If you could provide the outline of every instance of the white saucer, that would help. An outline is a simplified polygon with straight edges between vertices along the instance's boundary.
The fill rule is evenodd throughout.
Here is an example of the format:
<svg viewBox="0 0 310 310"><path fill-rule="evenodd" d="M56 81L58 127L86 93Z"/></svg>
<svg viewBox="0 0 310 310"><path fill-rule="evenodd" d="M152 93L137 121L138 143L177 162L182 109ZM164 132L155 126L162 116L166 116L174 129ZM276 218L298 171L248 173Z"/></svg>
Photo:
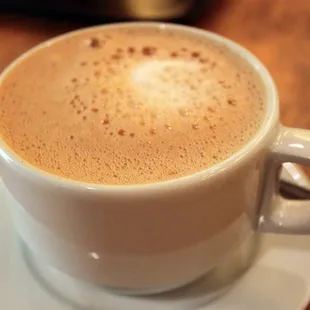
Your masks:
<svg viewBox="0 0 310 310"><path fill-rule="evenodd" d="M11 310L70 310L74 309L109 310L180 310L184 309L223 310L303 310L310 298L310 236L263 235L262 245L256 264L221 298L205 306L203 292L200 288L199 293L188 290L183 290L182 295L171 298L139 298L120 296L101 290L95 289L90 284L75 285L75 280L65 275L55 272L49 275L55 278L52 287L40 275L37 270L31 269L31 260L25 251L21 251L19 242L13 229L8 210L3 198L3 190L2 183L0 183L0 200L2 204L0 210L0 309ZM285 180L297 183L310 189L310 183L302 172L295 166L291 164L286 164L282 176ZM70 288L63 297L62 292L66 285Z"/></svg>

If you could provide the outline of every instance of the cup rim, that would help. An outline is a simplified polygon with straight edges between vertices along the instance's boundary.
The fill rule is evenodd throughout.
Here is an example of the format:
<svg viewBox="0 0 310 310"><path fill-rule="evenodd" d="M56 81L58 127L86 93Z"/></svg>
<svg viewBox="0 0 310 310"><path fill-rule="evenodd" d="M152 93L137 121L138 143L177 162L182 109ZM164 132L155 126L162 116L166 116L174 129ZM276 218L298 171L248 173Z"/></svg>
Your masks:
<svg viewBox="0 0 310 310"><path fill-rule="evenodd" d="M0 75L0 83L11 70L29 56L43 48L59 41L69 36L90 31L111 28L129 28L142 27L157 28L161 30L180 31L189 33L202 38L207 38L224 45L244 59L260 77L266 93L266 113L260 128L250 141L235 153L224 160L212 166L192 174L173 179L149 183L121 185L102 184L83 182L58 176L30 164L23 160L8 146L4 140L0 137L0 157L15 170L29 178L52 185L67 187L78 190L82 189L96 191L132 191L141 190L147 192L161 190L165 188L179 188L185 185L192 185L206 180L232 168L237 166L251 153L257 150L266 136L277 124L279 117L278 95L275 84L269 72L256 56L246 49L237 43L225 37L207 30L201 29L195 27L163 22L119 22L115 23L86 27L68 32L45 41L33 47L18 57L10 64L5 69Z"/></svg>

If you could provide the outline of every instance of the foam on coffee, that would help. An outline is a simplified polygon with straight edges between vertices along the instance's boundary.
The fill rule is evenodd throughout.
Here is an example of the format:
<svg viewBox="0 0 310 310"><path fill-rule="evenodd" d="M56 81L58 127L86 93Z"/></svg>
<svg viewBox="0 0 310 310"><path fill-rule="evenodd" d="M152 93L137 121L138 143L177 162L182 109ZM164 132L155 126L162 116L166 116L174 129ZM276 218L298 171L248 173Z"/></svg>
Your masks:
<svg viewBox="0 0 310 310"><path fill-rule="evenodd" d="M264 117L263 93L258 78L243 61L223 46L188 34L136 27L128 28L93 29L65 37L38 50L18 64L3 80L0 85L0 132L3 139L23 161L59 176L85 182L109 184L135 184L162 181L188 175L209 167L225 159L237 151L255 135Z"/></svg>

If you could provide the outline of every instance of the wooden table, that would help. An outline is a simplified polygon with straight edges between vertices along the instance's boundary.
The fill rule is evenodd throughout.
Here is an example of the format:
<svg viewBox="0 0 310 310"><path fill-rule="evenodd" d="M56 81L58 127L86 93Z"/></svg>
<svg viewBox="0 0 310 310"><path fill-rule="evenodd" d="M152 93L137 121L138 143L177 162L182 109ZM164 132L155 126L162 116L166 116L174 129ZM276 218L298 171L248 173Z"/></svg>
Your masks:
<svg viewBox="0 0 310 310"><path fill-rule="evenodd" d="M310 0L215 0L213 6L203 13L199 19L192 24L216 32L234 40L246 47L260 58L267 66L274 78L279 90L281 102L281 119L284 125L310 129ZM46 39L69 30L84 26L77 23L49 21L41 19L0 14L0 71L17 56L32 46ZM306 168L307 173L310 177L310 168Z"/></svg>
<svg viewBox="0 0 310 310"><path fill-rule="evenodd" d="M217 6L209 18L203 17L195 24L199 27L214 31L236 41L251 51L264 63L276 82L279 91L281 107L281 120L284 125L294 127L310 129L310 0L227 0L219 1L222 5ZM305 168L306 172L310 177L310 168Z"/></svg>

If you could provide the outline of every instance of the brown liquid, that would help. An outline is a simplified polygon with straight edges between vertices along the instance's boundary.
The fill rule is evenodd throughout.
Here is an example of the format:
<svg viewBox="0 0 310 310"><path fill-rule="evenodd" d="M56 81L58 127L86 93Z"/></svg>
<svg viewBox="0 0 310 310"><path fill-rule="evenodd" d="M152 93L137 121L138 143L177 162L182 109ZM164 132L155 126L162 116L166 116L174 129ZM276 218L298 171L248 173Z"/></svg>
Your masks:
<svg viewBox="0 0 310 310"><path fill-rule="evenodd" d="M188 175L209 167L225 159L240 149L257 133L265 113L259 80L243 62L225 48L208 41L183 33L137 28L127 29L95 29L68 36L36 51L11 70L0 83L0 133L5 142L24 160L39 168L62 177L85 182L109 184L132 184L162 181Z"/></svg>

